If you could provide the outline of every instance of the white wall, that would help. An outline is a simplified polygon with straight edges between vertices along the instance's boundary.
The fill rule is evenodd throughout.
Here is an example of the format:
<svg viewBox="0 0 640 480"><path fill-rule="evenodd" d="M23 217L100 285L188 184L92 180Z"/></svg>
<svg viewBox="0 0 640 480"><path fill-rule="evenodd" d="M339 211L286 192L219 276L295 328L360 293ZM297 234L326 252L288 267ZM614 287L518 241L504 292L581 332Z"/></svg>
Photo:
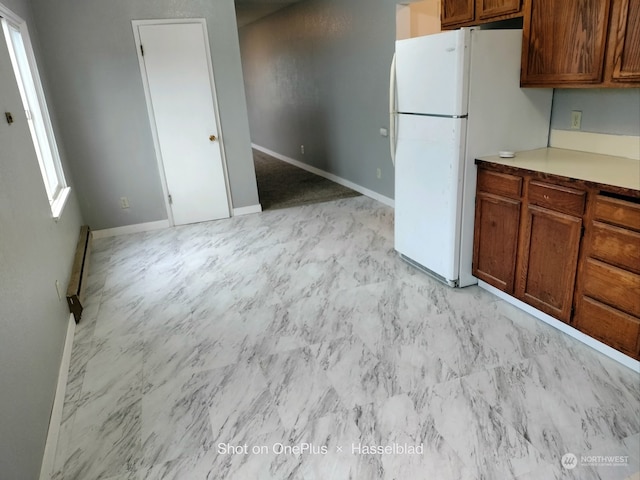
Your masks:
<svg viewBox="0 0 640 480"><path fill-rule="evenodd" d="M59 221L53 220L6 46L3 38L0 42L0 112L12 112L15 122L11 126L0 116L0 378L0 479L28 480L38 478L64 343L69 313L65 300L59 301L54 282L59 281L65 292L81 221L77 202L73 192ZM37 36L26 0L1 0L3 4L26 20L37 49ZM55 105L49 102L49 108L55 120Z"/></svg>

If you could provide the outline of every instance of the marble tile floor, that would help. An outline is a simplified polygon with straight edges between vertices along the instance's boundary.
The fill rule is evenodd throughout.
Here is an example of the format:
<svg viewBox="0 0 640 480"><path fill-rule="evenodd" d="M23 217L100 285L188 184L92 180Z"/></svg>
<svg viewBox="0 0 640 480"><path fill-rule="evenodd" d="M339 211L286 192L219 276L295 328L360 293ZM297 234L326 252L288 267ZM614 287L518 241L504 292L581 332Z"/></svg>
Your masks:
<svg viewBox="0 0 640 480"><path fill-rule="evenodd" d="M620 480L640 478L640 392L639 375L478 288L450 289L404 263L393 250L393 210L365 196L331 202L95 241L85 314L76 331L55 464L54 480L275 479L531 480L536 479ZM568 453L576 455L575 468L563 468L561 458ZM389 447L391 454L365 450L370 447Z"/></svg>

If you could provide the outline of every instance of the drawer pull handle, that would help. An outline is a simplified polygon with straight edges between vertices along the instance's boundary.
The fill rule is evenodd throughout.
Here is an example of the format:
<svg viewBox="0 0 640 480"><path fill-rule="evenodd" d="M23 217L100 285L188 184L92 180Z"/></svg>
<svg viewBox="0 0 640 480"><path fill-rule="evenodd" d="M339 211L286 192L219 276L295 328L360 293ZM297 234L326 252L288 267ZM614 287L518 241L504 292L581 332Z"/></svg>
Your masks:
<svg viewBox="0 0 640 480"><path fill-rule="evenodd" d="M549 195L544 194L543 197L545 200L549 200L550 196L549 198Z"/></svg>

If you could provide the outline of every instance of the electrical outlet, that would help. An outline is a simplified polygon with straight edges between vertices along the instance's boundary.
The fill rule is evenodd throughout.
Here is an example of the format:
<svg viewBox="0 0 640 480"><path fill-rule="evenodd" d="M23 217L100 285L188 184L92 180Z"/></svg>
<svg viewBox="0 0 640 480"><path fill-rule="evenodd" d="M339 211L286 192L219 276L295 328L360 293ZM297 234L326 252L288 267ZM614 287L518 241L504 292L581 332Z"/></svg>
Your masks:
<svg viewBox="0 0 640 480"><path fill-rule="evenodd" d="M301 145L300 147L300 151L303 156L305 153L305 149L304 145Z"/></svg>
<svg viewBox="0 0 640 480"><path fill-rule="evenodd" d="M377 168L376 175L377 173L377 178L380 179L382 178L382 173L380 168Z"/></svg>
<svg viewBox="0 0 640 480"><path fill-rule="evenodd" d="M130 208L129 202L127 197L121 197L120 200L120 204L122 209L126 209Z"/></svg>
<svg viewBox="0 0 640 480"><path fill-rule="evenodd" d="M381 128L380 128L379 132L381 137L388 137L388 132L387 128L383 128L385 127Z"/></svg>
<svg viewBox="0 0 640 480"><path fill-rule="evenodd" d="M580 111L572 111L571 114L571 129L578 130L582 129L581 128L581 120L582 112Z"/></svg>

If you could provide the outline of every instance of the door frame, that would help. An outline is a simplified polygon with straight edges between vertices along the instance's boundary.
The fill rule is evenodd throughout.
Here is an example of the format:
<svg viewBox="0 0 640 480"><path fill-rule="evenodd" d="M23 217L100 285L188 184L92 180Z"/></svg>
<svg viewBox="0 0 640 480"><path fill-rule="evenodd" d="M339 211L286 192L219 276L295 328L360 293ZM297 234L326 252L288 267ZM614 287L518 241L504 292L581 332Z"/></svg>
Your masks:
<svg viewBox="0 0 640 480"><path fill-rule="evenodd" d="M201 24L205 40L205 49L209 74L209 78L212 91L213 107L218 130L218 141L220 146L222 166L227 200L227 207L230 217L232 216L233 208L224 142L223 128L218 107L218 99L211 56L209 36L205 18L181 18L179 19L160 19L132 20L132 26L144 92L147 109L155 151L169 224L171 227L176 226L169 196L169 192L156 124L151 95L148 83L146 67L141 50L141 40L138 29L139 26L150 25L179 24Z"/></svg>

